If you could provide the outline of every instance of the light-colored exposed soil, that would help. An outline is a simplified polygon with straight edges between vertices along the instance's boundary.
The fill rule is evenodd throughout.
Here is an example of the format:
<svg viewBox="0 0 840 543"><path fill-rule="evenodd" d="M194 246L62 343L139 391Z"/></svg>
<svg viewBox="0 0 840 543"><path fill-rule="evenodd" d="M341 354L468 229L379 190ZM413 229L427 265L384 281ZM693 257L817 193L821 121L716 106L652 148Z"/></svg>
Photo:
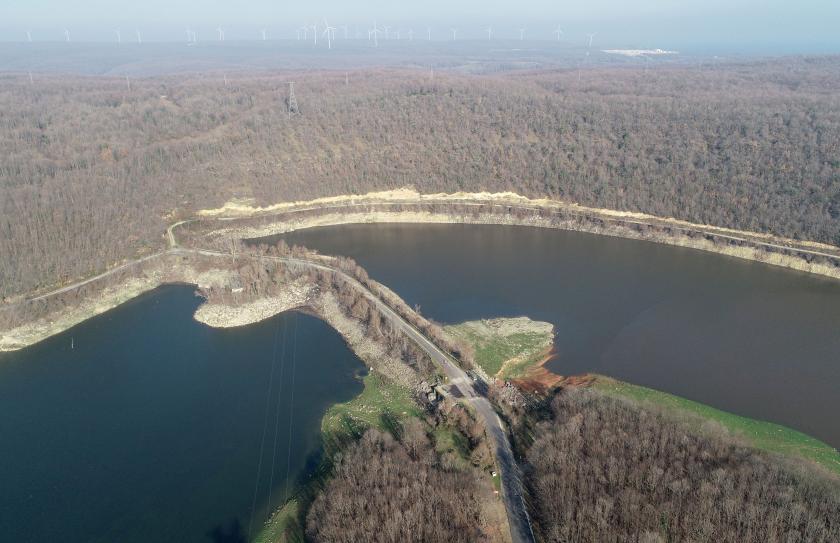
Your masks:
<svg viewBox="0 0 840 543"><path fill-rule="evenodd" d="M503 379L523 378L533 372L547 356L553 346L554 329L551 323L534 321L526 317L487 319L462 323L445 327L446 332L458 341L466 343L473 349L475 362L484 373L485 377Z"/></svg>
<svg viewBox="0 0 840 543"><path fill-rule="evenodd" d="M279 296L267 297L236 306L214 303L205 303L196 310L194 317L197 321L216 328L226 328L243 326L259 322L283 312L304 306L310 303L315 293L314 286L300 281L289 284Z"/></svg>
<svg viewBox="0 0 840 543"><path fill-rule="evenodd" d="M839 252L840 248L829 244L810 241L794 240L764 233L746 231L712 225L699 224L669 217L659 217L644 213L583 206L575 203L545 198L529 198L513 192L492 193L488 192L462 192L422 194L409 186L399 189L367 193L363 195L344 195L321 198L305 201L284 202L262 207L253 205L253 199L234 199L219 208L197 211L199 217L234 217L238 218L276 213L304 208L325 208L350 204L373 204L379 202L429 203L434 202L465 203L463 202L510 204L548 209L562 209L576 211L583 214L636 220L656 224L667 224L673 226L707 231L776 243L781 245L805 247L833 252Z"/></svg>
<svg viewBox="0 0 840 543"><path fill-rule="evenodd" d="M671 218L656 217L647 214L588 207L550 199L530 199L514 193L478 193L420 194L410 188L372 193L360 196L339 196L308 201L284 203L265 207L252 207L239 201L231 202L219 209L198 211L198 215L209 218L243 218L260 216L263 222L258 226L251 226L220 223L207 234L209 238L260 238L315 227L370 223L418 223L519 225L580 231L631 239L637 239L701 250L840 279L840 268L812 258L840 258L840 248L820 243L787 239L763 233L750 232L709 225L696 224ZM542 217L534 213L520 218L508 213L452 213L415 210L394 211L378 210L373 207L377 203L423 204L442 203L477 205L490 203L500 206L513 205L528 209L569 212L595 219L554 221L551 217ZM304 215L284 214L271 223L271 214L319 209L321 213ZM807 259L784 251L792 250L810 252ZM628 225L654 226L653 230L632 228ZM717 236L718 243L705 236ZM691 237L679 229L695 233ZM670 230L668 234L661 232L662 227Z"/></svg>

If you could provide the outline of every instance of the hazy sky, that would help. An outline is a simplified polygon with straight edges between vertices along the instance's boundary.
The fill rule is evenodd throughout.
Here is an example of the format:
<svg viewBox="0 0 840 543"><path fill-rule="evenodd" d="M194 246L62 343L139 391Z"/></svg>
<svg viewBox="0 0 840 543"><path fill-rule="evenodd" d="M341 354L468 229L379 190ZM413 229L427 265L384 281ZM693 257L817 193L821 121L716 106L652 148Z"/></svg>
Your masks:
<svg viewBox="0 0 840 543"><path fill-rule="evenodd" d="M0 0L0 40L19 41L26 39L25 32L30 29L34 40L61 39L64 27L70 29L77 40L104 41L113 39L113 29L120 27L127 33L140 28L149 39L178 41L186 24L209 33L220 24L225 26L228 39L252 38L258 28L266 27L276 37L292 37L295 28L305 22L321 22L325 16L333 24L347 24L367 28L375 19L381 24L419 29L431 24L440 27L441 38L449 27L457 26L463 37L480 37L487 24L493 24L499 37L518 35L518 28L526 27L530 38L550 37L551 29L560 23L568 40L579 39L587 32L597 32L603 46L634 45L676 47L689 44L776 48L786 52L840 52L840 0L419 0L304 0L293 2L286 0Z"/></svg>

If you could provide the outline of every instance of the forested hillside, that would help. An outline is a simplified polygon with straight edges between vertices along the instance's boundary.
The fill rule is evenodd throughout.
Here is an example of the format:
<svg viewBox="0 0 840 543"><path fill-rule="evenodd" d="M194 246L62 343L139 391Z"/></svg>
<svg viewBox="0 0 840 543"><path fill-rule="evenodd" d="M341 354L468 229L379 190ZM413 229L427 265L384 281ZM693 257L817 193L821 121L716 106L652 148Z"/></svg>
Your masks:
<svg viewBox="0 0 840 543"><path fill-rule="evenodd" d="M253 197L259 203L413 185L420 191L509 190L532 196L547 195L592 206L641 211L695 221L840 244L840 67L840 58L819 58L700 68L663 67L657 70L610 68L565 72L471 76L388 71L349 72L329 73L235 76L225 85L221 75L130 80L92 78L62 77L3 76L0 94L0 294L2 298L91 273L119 260L163 246L166 223L197 208L217 206L232 197ZM294 79L302 115L289 118L285 106L287 81Z"/></svg>
<svg viewBox="0 0 840 543"><path fill-rule="evenodd" d="M670 541L769 542L832 542L840 540L840 503L836 483L820 482L785 468L779 462L737 445L729 436L700 435L661 415L587 390L568 389L554 398L549 419L537 425L533 432L535 437L526 454L526 477L531 497L534 524L539 541L574 541L578 542L631 541L654 543Z"/></svg>

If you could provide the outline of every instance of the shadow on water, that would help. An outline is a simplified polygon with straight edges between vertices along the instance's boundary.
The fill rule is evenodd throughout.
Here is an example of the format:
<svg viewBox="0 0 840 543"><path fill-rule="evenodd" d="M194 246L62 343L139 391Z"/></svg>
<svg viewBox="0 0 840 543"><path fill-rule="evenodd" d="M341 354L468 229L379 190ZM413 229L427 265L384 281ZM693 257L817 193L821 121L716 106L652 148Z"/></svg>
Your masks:
<svg viewBox="0 0 840 543"><path fill-rule="evenodd" d="M247 542L242 525L238 518L235 518L230 521L229 525L219 525L215 527L207 533L207 537L214 543L247 543Z"/></svg>

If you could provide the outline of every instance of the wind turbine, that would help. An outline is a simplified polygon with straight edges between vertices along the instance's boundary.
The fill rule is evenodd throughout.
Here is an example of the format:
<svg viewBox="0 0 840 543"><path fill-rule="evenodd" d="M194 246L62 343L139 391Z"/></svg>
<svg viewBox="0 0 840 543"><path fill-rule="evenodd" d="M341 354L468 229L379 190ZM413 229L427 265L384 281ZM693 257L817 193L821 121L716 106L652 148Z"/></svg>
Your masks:
<svg viewBox="0 0 840 543"><path fill-rule="evenodd" d="M327 19L324 19L325 27L324 34L326 35L328 43L328 49L331 49L331 42L334 36L333 35L334 30L335 32L335 28L330 26L326 20Z"/></svg>
<svg viewBox="0 0 840 543"><path fill-rule="evenodd" d="M431 41L431 28L429 27L427 27L427 41Z"/></svg>
<svg viewBox="0 0 840 543"><path fill-rule="evenodd" d="M591 50L593 39L596 35L596 33L589 33L591 34L587 34L588 38L588 46Z"/></svg>
<svg viewBox="0 0 840 543"><path fill-rule="evenodd" d="M267 37L266 36L267 31L266 29L262 29L261 33L262 35L262 41L266 41Z"/></svg>
<svg viewBox="0 0 840 543"><path fill-rule="evenodd" d="M218 29L217 30L220 42L225 40L225 36L224 29L220 26L216 28Z"/></svg>
<svg viewBox="0 0 840 543"><path fill-rule="evenodd" d="M71 41L70 37L70 33L69 29L65 29L64 32L66 42L68 43Z"/></svg>
<svg viewBox="0 0 840 543"><path fill-rule="evenodd" d="M389 26L385 26L383 27L385 34L385 39L388 40L390 35L389 32L391 27Z"/></svg>
<svg viewBox="0 0 840 543"><path fill-rule="evenodd" d="M121 31L119 28L114 31L117 38L117 43L120 44L121 44Z"/></svg>
<svg viewBox="0 0 840 543"><path fill-rule="evenodd" d="M28 42L31 43L32 41L31 31L27 31L26 33Z"/></svg>
<svg viewBox="0 0 840 543"><path fill-rule="evenodd" d="M397 29L395 33L396 33L396 40L400 40L401 38L401 30Z"/></svg>
<svg viewBox="0 0 840 543"><path fill-rule="evenodd" d="M455 41L456 41L457 35L457 29L455 28L453 28L451 29L452 33L452 40Z"/></svg>
<svg viewBox="0 0 840 543"><path fill-rule="evenodd" d="M368 36L369 41L371 36L373 36L374 42L374 46L378 48L378 35L380 31L377 26L377 22L374 22L374 28L369 31Z"/></svg>
<svg viewBox="0 0 840 543"><path fill-rule="evenodd" d="M564 33L558 24L558 27L555 29L554 34L556 36L556 40L559 41L560 41L560 36Z"/></svg>
<svg viewBox="0 0 840 543"><path fill-rule="evenodd" d="M492 38L492 27L487 26L486 31L488 36L488 40L489 42Z"/></svg>
<svg viewBox="0 0 840 543"><path fill-rule="evenodd" d="M525 28L521 28L519 29L520 37L520 41L524 41Z"/></svg>
<svg viewBox="0 0 840 543"><path fill-rule="evenodd" d="M136 32L137 42L138 44L142 44L142 40L141 35L139 29L137 29Z"/></svg>
<svg viewBox="0 0 840 543"><path fill-rule="evenodd" d="M409 41L413 41L413 37L414 33L412 29L409 29L408 34L407 32Z"/></svg>
<svg viewBox="0 0 840 543"><path fill-rule="evenodd" d="M317 30L317 23L315 23L310 26L313 32L314 46L317 46L317 35L318 37Z"/></svg>

